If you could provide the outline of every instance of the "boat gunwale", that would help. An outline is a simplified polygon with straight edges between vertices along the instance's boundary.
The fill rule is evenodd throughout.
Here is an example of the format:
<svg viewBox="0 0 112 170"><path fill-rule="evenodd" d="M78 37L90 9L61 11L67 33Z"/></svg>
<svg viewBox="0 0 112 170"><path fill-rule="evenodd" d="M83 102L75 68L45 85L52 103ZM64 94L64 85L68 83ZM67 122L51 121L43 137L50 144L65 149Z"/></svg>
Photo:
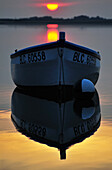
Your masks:
<svg viewBox="0 0 112 170"><path fill-rule="evenodd" d="M33 52L37 52L38 51L51 49L56 48L66 48L76 51L90 55L91 55L100 60L101 60L100 54L97 52L93 50L86 47L85 47L75 44L72 43L67 41L63 41L57 40L59 41L48 43L38 45L25 48L18 51L10 55L11 60L12 59L18 57L18 56Z"/></svg>

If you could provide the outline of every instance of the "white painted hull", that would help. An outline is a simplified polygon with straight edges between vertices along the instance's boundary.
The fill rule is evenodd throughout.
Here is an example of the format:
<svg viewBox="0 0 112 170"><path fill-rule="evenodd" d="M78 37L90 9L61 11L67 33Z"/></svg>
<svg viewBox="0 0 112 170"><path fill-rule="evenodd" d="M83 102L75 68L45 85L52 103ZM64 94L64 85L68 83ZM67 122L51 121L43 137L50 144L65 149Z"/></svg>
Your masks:
<svg viewBox="0 0 112 170"><path fill-rule="evenodd" d="M81 78L86 78L90 80L91 80L95 85L97 81L99 76L100 64L100 57L98 53L89 49L76 45L70 43L65 41L65 45L58 45L58 42L51 43L51 44L45 44L41 46L29 47L31 48L24 49L15 53L11 55L11 68L12 78L14 82L17 86L32 86L49 86L66 85L70 85L74 86L77 82L77 81L83 79Z"/></svg>

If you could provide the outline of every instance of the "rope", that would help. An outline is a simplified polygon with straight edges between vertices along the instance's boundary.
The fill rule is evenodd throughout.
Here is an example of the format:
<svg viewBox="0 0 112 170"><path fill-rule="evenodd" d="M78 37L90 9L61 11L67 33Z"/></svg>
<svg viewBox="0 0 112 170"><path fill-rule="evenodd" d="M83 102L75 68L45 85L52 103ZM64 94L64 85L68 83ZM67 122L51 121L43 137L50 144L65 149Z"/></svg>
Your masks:
<svg viewBox="0 0 112 170"><path fill-rule="evenodd" d="M63 78L62 76L63 80L64 85L65 84L64 75L64 71L63 58L63 49L61 49L61 54L58 47L58 54L61 60L60 68L60 72L59 75L60 73L59 78L59 86L61 83L61 71L62 69L62 74Z"/></svg>

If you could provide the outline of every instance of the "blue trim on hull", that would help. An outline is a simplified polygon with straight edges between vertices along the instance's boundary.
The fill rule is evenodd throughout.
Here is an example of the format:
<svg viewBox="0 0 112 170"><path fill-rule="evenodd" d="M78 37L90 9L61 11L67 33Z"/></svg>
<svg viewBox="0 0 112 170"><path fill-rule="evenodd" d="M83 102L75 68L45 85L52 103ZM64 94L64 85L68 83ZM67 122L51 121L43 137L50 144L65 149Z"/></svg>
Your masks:
<svg viewBox="0 0 112 170"><path fill-rule="evenodd" d="M23 49L16 52L10 55L12 56L9 57L13 58L17 57L21 55L29 53L38 51L51 49L56 48L60 48L60 47L64 48L64 47L74 50L85 53L89 55L91 55L99 59L100 61L101 59L101 58L98 52L95 51L91 49L75 44L72 43L67 41L58 40L58 41L50 43L43 44L39 45L26 48Z"/></svg>

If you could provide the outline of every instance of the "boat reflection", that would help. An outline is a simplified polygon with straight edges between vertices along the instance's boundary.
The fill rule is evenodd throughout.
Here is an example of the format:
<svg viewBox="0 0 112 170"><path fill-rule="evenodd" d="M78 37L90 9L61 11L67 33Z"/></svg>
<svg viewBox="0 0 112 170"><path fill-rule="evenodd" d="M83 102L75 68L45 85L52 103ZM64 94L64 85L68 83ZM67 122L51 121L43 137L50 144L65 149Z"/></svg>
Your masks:
<svg viewBox="0 0 112 170"><path fill-rule="evenodd" d="M100 108L99 99L97 91L95 93L92 99L90 100L82 100L76 99L71 95L66 95L63 97L57 96L56 90L55 93L45 93L45 91L44 90L44 94L39 90L38 92L24 91L17 88L16 88L13 93L12 98L12 115L11 113L12 120L14 124L18 131L37 142L43 143L48 145L49 146L58 148L60 151L60 159L66 159L66 151L70 146L74 144L82 141L86 138L94 134L94 133L98 128L100 125L101 116L100 112Z"/></svg>

